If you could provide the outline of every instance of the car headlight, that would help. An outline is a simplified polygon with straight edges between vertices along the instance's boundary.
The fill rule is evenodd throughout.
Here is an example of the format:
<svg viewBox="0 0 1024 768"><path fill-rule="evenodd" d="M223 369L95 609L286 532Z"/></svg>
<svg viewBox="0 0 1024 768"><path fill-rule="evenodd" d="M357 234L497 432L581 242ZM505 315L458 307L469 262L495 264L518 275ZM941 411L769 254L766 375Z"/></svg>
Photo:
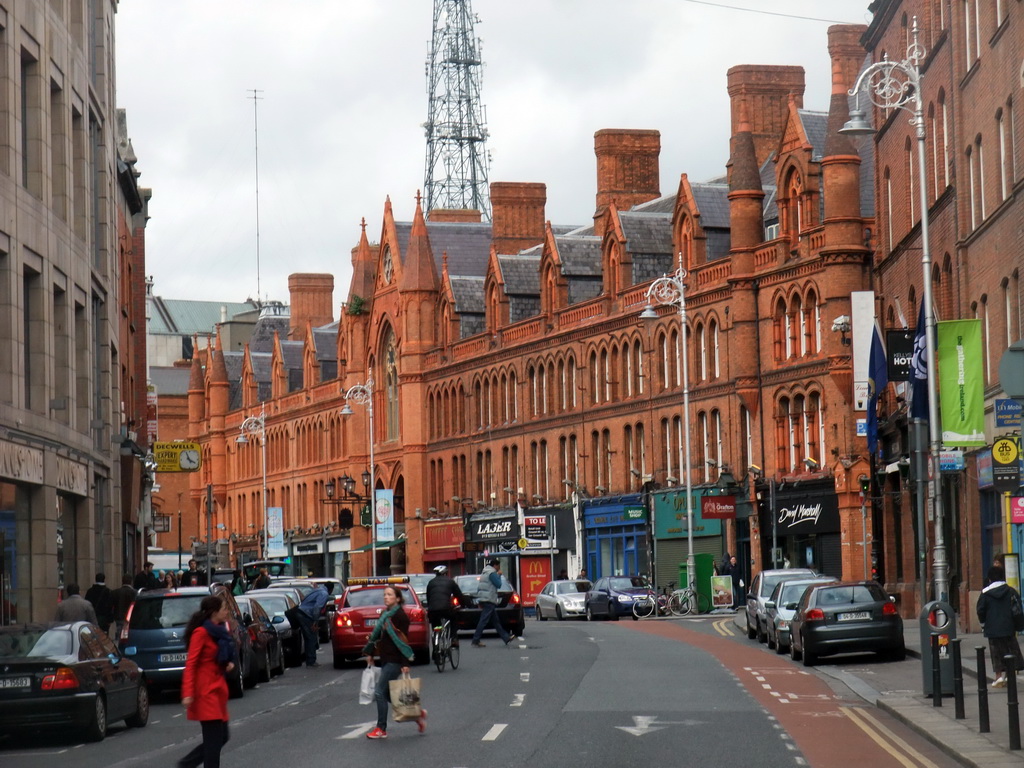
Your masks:
<svg viewBox="0 0 1024 768"><path fill-rule="evenodd" d="M779 620L777 623L777 628L780 630L789 630L789 621Z"/></svg>
<svg viewBox="0 0 1024 768"><path fill-rule="evenodd" d="M617 598L619 602L627 603L632 601L635 599L631 596L627 595L619 595Z"/></svg>

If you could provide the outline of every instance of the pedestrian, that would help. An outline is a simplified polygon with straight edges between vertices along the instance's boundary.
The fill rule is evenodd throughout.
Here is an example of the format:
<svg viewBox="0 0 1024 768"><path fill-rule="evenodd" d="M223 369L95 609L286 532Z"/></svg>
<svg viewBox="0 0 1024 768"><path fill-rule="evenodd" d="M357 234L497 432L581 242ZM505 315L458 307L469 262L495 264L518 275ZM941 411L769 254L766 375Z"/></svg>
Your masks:
<svg viewBox="0 0 1024 768"><path fill-rule="evenodd" d="M481 609L481 615L472 639L472 646L477 647L485 647L480 639L484 630L493 626L506 646L517 637L513 634L509 634L502 625L496 611L499 600L498 595L498 590L501 586L501 574L500 561L495 558L490 561L480 574L477 598L477 602Z"/></svg>
<svg viewBox="0 0 1024 768"><path fill-rule="evenodd" d="M268 568L264 566L259 569L259 573L253 585L252 589L260 589L269 587L272 582L268 572Z"/></svg>
<svg viewBox="0 0 1024 768"><path fill-rule="evenodd" d="M319 646L317 626L319 619L328 598L328 594L324 585L318 583L315 588L303 598L295 614L298 618L303 637L305 650L305 663L307 667L314 667L319 666L316 657Z"/></svg>
<svg viewBox="0 0 1024 768"><path fill-rule="evenodd" d="M95 575L95 582L86 592L85 599L92 604L96 613L98 626L105 632L109 632L110 625L113 619L112 606L112 591L105 583L105 574L101 572Z"/></svg>
<svg viewBox="0 0 1024 768"><path fill-rule="evenodd" d="M568 570L563 568L559 573L558 578L558 580L568 580Z"/></svg>
<svg viewBox="0 0 1024 768"><path fill-rule="evenodd" d="M79 584L71 583L66 586L66 597L58 604L55 615L55 621L60 622L88 621L97 624L97 616L92 604L81 596Z"/></svg>
<svg viewBox="0 0 1024 768"><path fill-rule="evenodd" d="M185 641L188 652L181 686L182 704L187 709L187 719L201 722L203 742L177 762L179 768L196 768L201 764L206 768L219 768L221 750L229 739L227 702L229 693L226 675L234 669L237 652L234 641L224 625L229 619L228 605L220 596L210 595L201 601L199 610L192 615L185 631Z"/></svg>
<svg viewBox="0 0 1024 768"><path fill-rule="evenodd" d="M390 682L409 672L414 653L407 640L410 621L403 608L403 600L400 590L390 585L383 590L384 610L376 623L367 643L362 650L369 666L374 665L374 652L380 656L381 670L375 690L375 697L377 708L377 724L366 736L370 739L387 739L387 717L390 698ZM416 721L420 734L425 731L427 711L421 708L421 715Z"/></svg>
<svg viewBox="0 0 1024 768"><path fill-rule="evenodd" d="M180 586L207 586L207 578L205 573L198 570L195 558L188 561L188 570L183 573L180 582Z"/></svg>
<svg viewBox="0 0 1024 768"><path fill-rule="evenodd" d="M160 581L153 571L155 565L151 562L146 562L143 569L134 577L133 585L137 590L144 589L155 589L160 588Z"/></svg>
<svg viewBox="0 0 1024 768"><path fill-rule="evenodd" d="M232 595L237 596L245 594L245 582L242 576L242 571L237 569L233 571L232 581L230 588Z"/></svg>
<svg viewBox="0 0 1024 768"><path fill-rule="evenodd" d="M451 622L451 645L455 648L459 648L458 634L455 628L455 605L465 604L465 598L456 581L450 577L447 565L438 565L433 570L436 575L427 584L425 591L429 626L435 629L441 629L445 621Z"/></svg>
<svg viewBox="0 0 1024 768"><path fill-rule="evenodd" d="M580 580L586 580L588 579L587 572L585 568L581 569L577 578Z"/></svg>
<svg viewBox="0 0 1024 768"><path fill-rule="evenodd" d="M120 587L112 591L112 609L113 619L110 629L110 638L116 642L119 629L124 626L130 609L135 600L137 593L132 584L132 576L126 572L122 577L122 583Z"/></svg>
<svg viewBox="0 0 1024 768"><path fill-rule="evenodd" d="M173 571L166 571L163 576L161 586L166 589L174 589L178 586L176 576Z"/></svg>
<svg viewBox="0 0 1024 768"><path fill-rule="evenodd" d="M1014 614L1021 615L1021 599L1017 592L1005 582L1005 570L996 564L988 569L987 578L990 583L982 591L977 604L977 615L983 626L983 634L989 641L993 670L996 675L991 687L1006 687L1008 671L1003 656L1014 656L1014 672L1024 669L1024 658L1015 634L1019 627L1015 627Z"/></svg>
<svg viewBox="0 0 1024 768"><path fill-rule="evenodd" d="M729 576L731 580L733 607L740 605L741 601L739 584L741 576L739 564L736 557L731 555L727 552L720 567L720 575L725 576Z"/></svg>

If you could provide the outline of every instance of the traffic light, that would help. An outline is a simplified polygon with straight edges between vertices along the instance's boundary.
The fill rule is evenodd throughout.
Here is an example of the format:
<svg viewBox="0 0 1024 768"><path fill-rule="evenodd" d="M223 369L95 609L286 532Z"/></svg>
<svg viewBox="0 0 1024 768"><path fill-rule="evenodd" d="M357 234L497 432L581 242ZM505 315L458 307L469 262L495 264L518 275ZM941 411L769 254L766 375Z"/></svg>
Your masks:
<svg viewBox="0 0 1024 768"><path fill-rule="evenodd" d="M860 489L862 494L866 497L870 495L870 487L871 485L870 478L862 474L859 478Z"/></svg>
<svg viewBox="0 0 1024 768"><path fill-rule="evenodd" d="M368 503L362 507L360 514L360 525L369 528L372 524L372 513L370 504Z"/></svg>

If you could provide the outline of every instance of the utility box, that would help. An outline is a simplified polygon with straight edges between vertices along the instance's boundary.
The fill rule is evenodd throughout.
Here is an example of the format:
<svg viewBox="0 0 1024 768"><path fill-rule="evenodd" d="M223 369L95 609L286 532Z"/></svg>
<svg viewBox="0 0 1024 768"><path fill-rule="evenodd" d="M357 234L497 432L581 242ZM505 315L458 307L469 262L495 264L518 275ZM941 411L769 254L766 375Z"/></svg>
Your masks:
<svg viewBox="0 0 1024 768"><path fill-rule="evenodd" d="M704 597L707 601L700 601L701 604L711 605L711 578L714 574L714 566L715 560L714 555L707 553L694 553L695 569L694 586L698 593ZM689 584L688 579L687 564L684 562L679 565L679 576L678 589L685 589Z"/></svg>
<svg viewBox="0 0 1024 768"><path fill-rule="evenodd" d="M941 689L941 695L954 695L954 675L952 651L952 642L957 636L955 611L950 604L942 601L932 601L925 605L919 617L923 684L924 696L932 696L934 692L932 666L932 637L938 637L938 653Z"/></svg>

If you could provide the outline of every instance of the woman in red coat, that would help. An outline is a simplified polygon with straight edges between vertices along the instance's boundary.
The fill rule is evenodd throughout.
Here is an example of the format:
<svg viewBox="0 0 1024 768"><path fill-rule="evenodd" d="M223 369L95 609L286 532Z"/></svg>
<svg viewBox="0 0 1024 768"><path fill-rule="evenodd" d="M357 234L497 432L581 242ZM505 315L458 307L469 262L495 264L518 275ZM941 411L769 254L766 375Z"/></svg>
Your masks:
<svg viewBox="0 0 1024 768"><path fill-rule="evenodd" d="M185 634L188 651L181 689L182 703L187 709L187 719L201 721L203 742L178 762L179 768L196 768L201 764L208 768L219 768L221 748L229 739L227 701L229 693L225 675L234 668L236 655L235 644L224 625L229 616L228 607L219 596L210 596L203 599L197 612L191 617Z"/></svg>

